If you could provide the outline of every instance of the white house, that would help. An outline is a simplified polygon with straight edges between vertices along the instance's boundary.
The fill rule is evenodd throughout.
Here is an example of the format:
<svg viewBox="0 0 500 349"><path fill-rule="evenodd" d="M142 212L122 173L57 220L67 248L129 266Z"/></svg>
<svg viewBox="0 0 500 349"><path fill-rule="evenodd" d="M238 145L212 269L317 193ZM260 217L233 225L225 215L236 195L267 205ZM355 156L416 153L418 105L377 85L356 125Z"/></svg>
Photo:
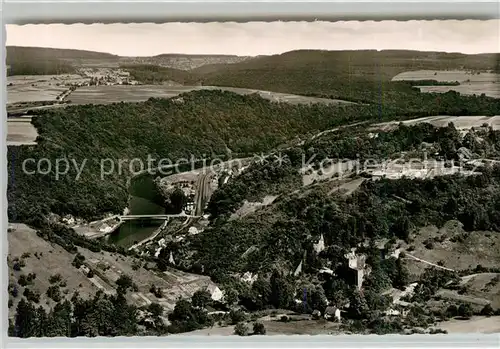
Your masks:
<svg viewBox="0 0 500 349"><path fill-rule="evenodd" d="M302 260L300 263L293 274L294 276L298 276L302 271Z"/></svg>
<svg viewBox="0 0 500 349"><path fill-rule="evenodd" d="M384 311L384 315L391 316L399 316L401 314L400 311L392 309L387 309L389 310Z"/></svg>
<svg viewBox="0 0 500 349"><path fill-rule="evenodd" d="M318 254L324 250L325 250L325 246L323 234L321 234L320 238L318 242L319 243L314 244L313 247L316 253Z"/></svg>
<svg viewBox="0 0 500 349"><path fill-rule="evenodd" d="M173 257L172 250L170 253L169 259L169 263L173 264L174 265L175 265L175 261Z"/></svg>
<svg viewBox="0 0 500 349"><path fill-rule="evenodd" d="M254 275L250 272L245 272L241 278L241 281L251 284L252 284L257 280L258 276L257 274Z"/></svg>
<svg viewBox="0 0 500 349"><path fill-rule="evenodd" d="M199 234L199 230L195 227L193 226L189 228L188 231L189 235L195 235Z"/></svg>
<svg viewBox="0 0 500 349"><path fill-rule="evenodd" d="M216 301L220 301L223 299L224 295L222 291L216 286L215 285L211 285L207 287L207 291L210 293L211 297L212 300Z"/></svg>
<svg viewBox="0 0 500 349"><path fill-rule="evenodd" d="M325 267L323 268L318 272L321 274L325 274L334 275L334 271L328 268Z"/></svg>

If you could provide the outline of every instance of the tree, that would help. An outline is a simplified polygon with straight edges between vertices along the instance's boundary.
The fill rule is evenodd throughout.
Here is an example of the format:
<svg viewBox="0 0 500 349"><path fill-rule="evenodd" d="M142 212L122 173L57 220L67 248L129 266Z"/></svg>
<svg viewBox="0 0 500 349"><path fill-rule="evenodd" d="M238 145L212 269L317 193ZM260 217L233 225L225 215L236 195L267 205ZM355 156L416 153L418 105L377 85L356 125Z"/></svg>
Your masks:
<svg viewBox="0 0 500 349"><path fill-rule="evenodd" d="M473 315L473 311L472 306L468 303L461 303L458 309L458 315L464 318L469 318Z"/></svg>
<svg viewBox="0 0 500 349"><path fill-rule="evenodd" d="M239 336L247 336L249 332L248 328L246 324L242 322L240 322L235 326L234 333Z"/></svg>
<svg viewBox="0 0 500 349"><path fill-rule="evenodd" d="M45 327L44 321L46 316L42 312L44 312L43 308L36 309L32 303L27 301L23 298L18 304L16 311L15 317L14 328L14 332L16 337L27 338L37 336L42 336L41 332Z"/></svg>
<svg viewBox="0 0 500 349"><path fill-rule="evenodd" d="M485 305L481 311L481 315L486 316L490 316L494 315L494 311L491 305L489 303Z"/></svg>
<svg viewBox="0 0 500 349"><path fill-rule="evenodd" d="M48 297L55 301L55 302L59 302L61 299L62 298L61 295L58 285L53 285L48 288L46 293Z"/></svg>
<svg viewBox="0 0 500 349"><path fill-rule="evenodd" d="M318 310L322 313L323 313L327 306L328 301L325 295L325 293L322 287L314 287L310 289L308 296L308 303L310 306L312 310Z"/></svg>
<svg viewBox="0 0 500 349"><path fill-rule="evenodd" d="M49 313L48 318L48 323L46 336L50 337L67 337L71 336L71 329L72 319L71 315L72 309L71 303L68 301L64 301L66 302L56 304L53 310Z"/></svg>
<svg viewBox="0 0 500 349"><path fill-rule="evenodd" d="M226 288L224 291L224 298L225 302L229 305L231 305L235 304L238 300L238 293L235 289L231 288Z"/></svg>
<svg viewBox="0 0 500 349"><path fill-rule="evenodd" d="M352 292L349 305L348 312L349 317L353 319L362 319L366 317L369 310L367 303L363 296L359 291L356 290Z"/></svg>
<svg viewBox="0 0 500 349"><path fill-rule="evenodd" d="M163 313L163 308L160 304L156 303L151 303L148 308L148 311L151 312L152 316L155 318L159 318Z"/></svg>
<svg viewBox="0 0 500 349"><path fill-rule="evenodd" d="M124 274L119 277L119 278L116 282L117 287L118 285L117 291L120 293L126 293L127 290L132 287L133 283L131 278L130 277L130 276Z"/></svg>
<svg viewBox="0 0 500 349"><path fill-rule="evenodd" d="M259 322L255 322L253 326L253 333L256 335L264 335L266 334L266 330L265 325Z"/></svg>
<svg viewBox="0 0 500 349"><path fill-rule="evenodd" d="M211 304L212 301L210 293L206 290L197 290L193 295L191 301L192 305L196 307L204 308Z"/></svg>
<svg viewBox="0 0 500 349"><path fill-rule="evenodd" d="M187 202L187 199L183 191L178 187L171 193L170 197L170 201L168 205L167 203L167 210L173 213L174 214L180 213Z"/></svg>
<svg viewBox="0 0 500 349"><path fill-rule="evenodd" d="M258 334L262 335L266 334L266 328L263 323L259 322L257 322L253 324L253 334Z"/></svg>
<svg viewBox="0 0 500 349"><path fill-rule="evenodd" d="M282 276L279 272L275 270L272 275L270 281L271 292L270 299L270 303L276 308L285 308L289 307L293 299L294 292L293 291L293 287L284 276Z"/></svg>
<svg viewBox="0 0 500 349"><path fill-rule="evenodd" d="M247 318L246 313L241 310L237 309L239 310L231 310L229 314L229 318L230 318L232 324L236 324L247 320Z"/></svg>

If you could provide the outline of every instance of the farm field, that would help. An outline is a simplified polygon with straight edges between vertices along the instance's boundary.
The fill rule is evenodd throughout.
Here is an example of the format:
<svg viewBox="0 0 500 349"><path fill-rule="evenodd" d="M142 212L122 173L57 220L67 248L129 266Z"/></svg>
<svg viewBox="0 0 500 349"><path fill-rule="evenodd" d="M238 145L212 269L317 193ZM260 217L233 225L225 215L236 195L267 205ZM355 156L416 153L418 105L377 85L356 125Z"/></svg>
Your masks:
<svg viewBox="0 0 500 349"><path fill-rule="evenodd" d="M455 127L460 130L467 130L473 127L480 127L484 124L487 124L495 130L500 129L500 115L490 116L454 116L441 115L437 116L426 117L403 121L401 122L407 125L413 125L424 122L429 123L437 127L446 127L451 121ZM385 131L389 130L398 126L401 121L393 121L391 122L376 124L370 128L374 130L378 129Z"/></svg>
<svg viewBox="0 0 500 349"><path fill-rule="evenodd" d="M9 118L7 122L7 145L21 145L25 144L28 145L32 144L36 144L35 140L37 139L38 133L35 127L31 123L31 117L21 117L19 118Z"/></svg>
<svg viewBox="0 0 500 349"><path fill-rule="evenodd" d="M392 81L435 80L441 82L453 82L458 81L461 85L453 86L419 86L420 92L429 92L444 93L452 90L465 95L479 95L484 93L487 96L496 98L500 98L500 86L498 82L500 81L500 74L492 73L485 73L475 74L465 71L452 70L448 71L441 71L421 70L419 71L412 71L401 73L393 77Z"/></svg>
<svg viewBox="0 0 500 349"><path fill-rule="evenodd" d="M451 90L455 91L461 94L468 95L480 95L484 93L487 96L495 98L500 98L500 84L493 83L466 83L456 86L423 86L419 87L421 92L432 93L445 93Z"/></svg>
<svg viewBox="0 0 500 349"><path fill-rule="evenodd" d="M321 98L308 97L296 95L254 90L250 89L225 87L207 86L174 86L152 85L113 85L111 86L92 86L79 88L70 95L71 104L106 104L122 102L139 102L144 101L152 97L157 98L170 98L186 92L203 89L228 91L240 94L245 94L258 93L264 98L274 101L285 102L294 104L303 103L325 103L329 104L346 103L351 103L351 102Z"/></svg>
<svg viewBox="0 0 500 349"><path fill-rule="evenodd" d="M446 321L439 323L437 327L444 330L448 331L448 333L496 333L500 332L500 316L488 317L477 316L472 318L468 320L461 320L455 319Z"/></svg>
<svg viewBox="0 0 500 349"><path fill-rule="evenodd" d="M330 335L341 334L338 323L324 320L299 320L288 322L282 322L276 319L270 320L265 320L261 319L258 321L265 325L267 335ZM214 327L178 334L181 336L185 335L206 336L223 336L234 335L234 326L227 326L223 327L219 326L212 326ZM252 330L253 322L249 322L247 325L251 333Z"/></svg>
<svg viewBox="0 0 500 349"><path fill-rule="evenodd" d="M77 74L65 74L61 75L44 75L32 76L28 75L24 76L11 76L7 77L7 104L12 104L24 102L56 101L56 97L68 89L69 88L64 85L82 82L88 80Z"/></svg>

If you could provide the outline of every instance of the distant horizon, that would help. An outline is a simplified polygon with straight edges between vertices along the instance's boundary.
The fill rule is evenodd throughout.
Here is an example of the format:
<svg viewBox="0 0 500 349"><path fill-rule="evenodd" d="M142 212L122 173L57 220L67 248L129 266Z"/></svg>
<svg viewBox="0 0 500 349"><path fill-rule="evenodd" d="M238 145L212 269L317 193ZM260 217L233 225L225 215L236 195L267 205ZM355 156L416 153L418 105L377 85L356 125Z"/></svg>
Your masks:
<svg viewBox="0 0 500 349"><path fill-rule="evenodd" d="M500 53L499 36L500 20L490 20L376 21L346 21L328 22L324 21L304 22L250 22L172 23L156 24L152 23L78 24L48 24L6 25L6 46L15 46L81 50L106 53L123 57L150 57L164 54L203 55L268 56L299 50L348 51L355 50L404 50L426 52L440 52L469 54Z"/></svg>
<svg viewBox="0 0 500 349"><path fill-rule="evenodd" d="M285 54L286 53L300 51L320 51L335 52L358 51L376 51L380 52L385 51L403 51L429 53L445 53L454 54L473 55L477 55L500 54L500 52L492 52L466 53L455 51L433 51L409 49L362 49L364 48L356 49L293 49L289 51L271 54L249 55L240 55L224 53L192 53L170 52L166 52L149 56L127 56L117 55L111 52L87 50L87 49L72 48L56 47L34 46L10 45L6 45L6 47L31 48L62 50L72 50L85 52L89 52L112 55L121 58L150 58L165 55L194 56L223 56L246 57L253 57L251 58Z"/></svg>

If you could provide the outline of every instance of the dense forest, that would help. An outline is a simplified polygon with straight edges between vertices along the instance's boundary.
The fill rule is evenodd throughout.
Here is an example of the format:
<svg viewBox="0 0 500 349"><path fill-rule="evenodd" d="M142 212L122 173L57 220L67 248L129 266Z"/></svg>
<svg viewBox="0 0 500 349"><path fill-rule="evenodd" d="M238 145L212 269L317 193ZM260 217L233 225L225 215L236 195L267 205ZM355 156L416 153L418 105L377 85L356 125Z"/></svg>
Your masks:
<svg viewBox="0 0 500 349"><path fill-rule="evenodd" d="M300 187L301 180L300 167L307 163L317 168L328 161L332 163L341 161L345 159L357 159L361 162L368 159L381 161L400 158L403 153L413 154L415 159L433 155L436 151L444 159L449 160L460 161L458 149L464 147L471 151L478 158L500 159L500 131L491 129L470 130L463 137L452 123L446 127L435 127L427 123L422 123L417 125L407 126L401 123L395 130L375 133L368 131L366 125L348 127L305 141L303 145L290 147L268 158L264 163L258 162L254 163L241 174L216 191L208 205L208 211L211 215L211 219L226 218L240 207L244 200L253 201L260 201L266 195L280 195L291 191Z"/></svg>
<svg viewBox="0 0 500 349"><path fill-rule="evenodd" d="M337 51L299 50L271 56L259 57L235 64L228 65L214 72L205 75L203 84L210 85L242 87L307 95L320 95L359 101L404 103L401 99L405 94L411 94L406 83L397 83L389 81L400 72L416 70L451 70L455 69L476 70L496 70L500 61L496 54L468 55L453 53L385 50L379 51Z"/></svg>
<svg viewBox="0 0 500 349"><path fill-rule="evenodd" d="M145 84L161 84L169 82L175 82L184 85L194 85L198 83L199 79L197 76L187 71L171 68L148 64L127 64L120 67L129 72L134 79Z"/></svg>
<svg viewBox="0 0 500 349"><path fill-rule="evenodd" d="M68 213L85 218L96 218L107 212L120 212L126 206L127 194L126 182L131 172L139 169L140 162L130 163L133 158L141 159L143 164L147 164L147 155L156 160L167 159L174 162L180 159L225 157L229 148L233 155L239 154L245 156L268 151L301 135L310 135L326 129L361 121L379 121L410 118L414 116L462 113L470 115L500 114L500 101L483 97L464 97L452 92L439 96L429 95L433 102L419 106L420 114L404 113L390 106L352 105L329 106L320 104L306 105L294 105L270 102L257 95L242 95L214 90L190 92L182 95L182 100L152 99L142 103L117 103L109 105L94 105L72 106L60 110L42 111L32 120L39 133L37 146L8 147L9 171L10 180L8 187L9 219L22 221L49 212L64 214ZM24 159L51 159L52 171L47 174L26 175L23 170ZM55 180L55 159L66 159L70 162L68 173ZM101 159L110 159L103 163L105 175L101 178ZM76 180L78 171L74 164L84 169ZM27 171L32 171L36 163L30 162ZM120 172L118 168L119 159L124 160Z"/></svg>
<svg viewBox="0 0 500 349"><path fill-rule="evenodd" d="M20 75L48 75L67 74L71 74L76 72L75 68L70 64L66 62L59 60L49 60L39 61L35 62L31 60L23 61L18 60L9 64L9 68L7 70L7 76Z"/></svg>
<svg viewBox="0 0 500 349"><path fill-rule="evenodd" d="M70 60L89 59L102 59L117 58L117 56L111 54L91 51L63 49L32 47L10 46L6 46L6 65L11 67L7 71L7 76L16 75L43 75L68 74L76 72L75 68Z"/></svg>

